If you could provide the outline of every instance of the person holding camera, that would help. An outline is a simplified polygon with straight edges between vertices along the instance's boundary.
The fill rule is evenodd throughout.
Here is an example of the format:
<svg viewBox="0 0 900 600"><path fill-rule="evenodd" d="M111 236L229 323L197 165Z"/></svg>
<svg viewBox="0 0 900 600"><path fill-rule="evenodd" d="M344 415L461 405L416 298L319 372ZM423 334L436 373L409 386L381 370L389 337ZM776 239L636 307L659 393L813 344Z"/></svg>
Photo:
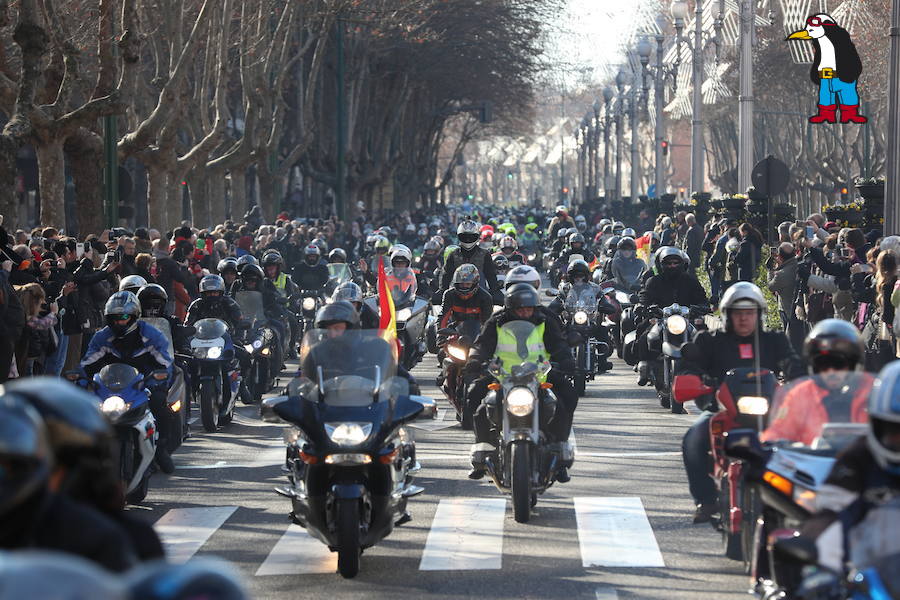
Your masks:
<svg viewBox="0 0 900 600"><path fill-rule="evenodd" d="M806 333L806 324L797 317L794 310L794 304L799 283L798 271L799 263L793 244L786 242L772 249L772 253L766 264L768 271L767 286L770 291L776 294L779 302L779 309L784 331L796 351L800 352Z"/></svg>

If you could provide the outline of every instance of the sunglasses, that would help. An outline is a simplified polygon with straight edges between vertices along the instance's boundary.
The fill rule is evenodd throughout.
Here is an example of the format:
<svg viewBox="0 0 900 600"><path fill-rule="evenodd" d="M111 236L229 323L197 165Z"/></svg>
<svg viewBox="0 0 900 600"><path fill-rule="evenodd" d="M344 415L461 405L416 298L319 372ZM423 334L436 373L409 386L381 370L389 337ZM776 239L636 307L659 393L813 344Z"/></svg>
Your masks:
<svg viewBox="0 0 900 600"><path fill-rule="evenodd" d="M813 16L807 19L806 24L815 27L828 25L832 26L837 25L830 21L826 21L818 17Z"/></svg>

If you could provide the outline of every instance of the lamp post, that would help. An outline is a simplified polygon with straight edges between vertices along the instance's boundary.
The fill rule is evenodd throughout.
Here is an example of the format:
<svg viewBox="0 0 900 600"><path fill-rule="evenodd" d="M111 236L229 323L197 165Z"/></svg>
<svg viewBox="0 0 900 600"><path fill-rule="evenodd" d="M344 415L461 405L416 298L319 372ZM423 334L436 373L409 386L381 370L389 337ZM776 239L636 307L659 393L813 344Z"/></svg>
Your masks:
<svg viewBox="0 0 900 600"><path fill-rule="evenodd" d="M644 74L652 70L654 85L654 111L655 115L654 138L654 185L657 197L666 192L666 185L664 181L665 163L665 155L663 145L666 136L665 125L665 118L663 110L665 102L665 85L670 77L673 83L673 89L677 90L677 71L680 64L680 57L671 67L663 64L665 38L662 33L665 26L665 19L661 15L658 20L660 34L655 35L656 47L656 58L654 67L649 67L649 60L652 50L651 45L646 38L639 43L637 48ZM644 76L644 83L645 97L649 95L649 84Z"/></svg>
<svg viewBox="0 0 900 600"><path fill-rule="evenodd" d="M738 179L738 189L743 192L751 185L751 176L754 163L753 124L754 107L753 90L753 59L752 55L754 42L755 32L754 22L755 14L752 0L740 0L740 16L739 109Z"/></svg>
<svg viewBox="0 0 900 600"><path fill-rule="evenodd" d="M603 168L604 186L604 196L608 198L610 194L610 140L611 116L610 111L611 101L614 95L614 91L611 87L607 86L603 88L604 106L604 164Z"/></svg>
<svg viewBox="0 0 900 600"><path fill-rule="evenodd" d="M622 197L622 174L621 170L622 156L622 151L624 144L624 133L623 128L624 106L625 99L624 94L624 87L630 80L629 76L624 70L620 69L615 80L617 91L617 100L615 112L616 137L615 172L615 188L614 199L621 201Z"/></svg>
<svg viewBox="0 0 900 600"><path fill-rule="evenodd" d="M890 52L888 94L888 125L886 135L887 144L885 173L886 179L884 225L884 235L893 235L900 232L900 211L898 211L898 203L900 196L900 0L893 0L890 33Z"/></svg>
<svg viewBox="0 0 900 600"><path fill-rule="evenodd" d="M594 184L592 194L593 199L599 197L601 192L600 173L601 168L599 152L600 134L600 114L601 104L599 99L595 99L592 106L593 112L593 129L594 133L593 142L593 154Z"/></svg>
<svg viewBox="0 0 900 600"><path fill-rule="evenodd" d="M640 163L639 149L638 122L638 81L636 76L632 73L631 83L631 87L629 95L629 120L631 132L630 147L631 152L630 189L631 202L635 202L639 195Z"/></svg>

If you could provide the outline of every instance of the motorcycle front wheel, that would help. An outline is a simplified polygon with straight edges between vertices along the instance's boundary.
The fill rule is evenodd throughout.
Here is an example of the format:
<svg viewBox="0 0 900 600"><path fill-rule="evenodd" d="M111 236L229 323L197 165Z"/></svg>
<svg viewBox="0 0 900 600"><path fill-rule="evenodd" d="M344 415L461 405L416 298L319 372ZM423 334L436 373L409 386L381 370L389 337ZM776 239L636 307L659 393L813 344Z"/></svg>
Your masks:
<svg viewBox="0 0 900 600"><path fill-rule="evenodd" d="M514 515L515 520L520 523L527 523L530 517L531 499L532 494L531 485L530 443L524 439L513 443L511 450L512 492Z"/></svg>
<svg viewBox="0 0 900 600"><path fill-rule="evenodd" d="M360 527L359 502L356 498L338 501L337 510L338 570L343 578L352 578L356 576L359 570L361 550L360 545Z"/></svg>
<svg viewBox="0 0 900 600"><path fill-rule="evenodd" d="M214 382L210 381L202 381L200 384L200 398L201 420L205 431L210 432L215 432L218 430L219 418L219 404L217 400Z"/></svg>

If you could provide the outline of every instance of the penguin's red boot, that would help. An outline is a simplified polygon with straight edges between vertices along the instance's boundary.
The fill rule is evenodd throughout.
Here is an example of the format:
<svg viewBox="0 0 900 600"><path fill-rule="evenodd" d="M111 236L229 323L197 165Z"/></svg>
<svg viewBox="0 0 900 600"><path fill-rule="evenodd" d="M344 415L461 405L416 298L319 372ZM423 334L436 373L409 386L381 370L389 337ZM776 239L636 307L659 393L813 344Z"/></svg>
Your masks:
<svg viewBox="0 0 900 600"><path fill-rule="evenodd" d="M818 105L818 114L809 118L809 122L815 124L828 122L829 123L836 123L837 121L836 113L837 109L837 105Z"/></svg>
<svg viewBox="0 0 900 600"><path fill-rule="evenodd" d="M867 122L867 117L858 114L858 105L841 105L840 108L841 117L840 119L841 123L854 123L861 124Z"/></svg>

